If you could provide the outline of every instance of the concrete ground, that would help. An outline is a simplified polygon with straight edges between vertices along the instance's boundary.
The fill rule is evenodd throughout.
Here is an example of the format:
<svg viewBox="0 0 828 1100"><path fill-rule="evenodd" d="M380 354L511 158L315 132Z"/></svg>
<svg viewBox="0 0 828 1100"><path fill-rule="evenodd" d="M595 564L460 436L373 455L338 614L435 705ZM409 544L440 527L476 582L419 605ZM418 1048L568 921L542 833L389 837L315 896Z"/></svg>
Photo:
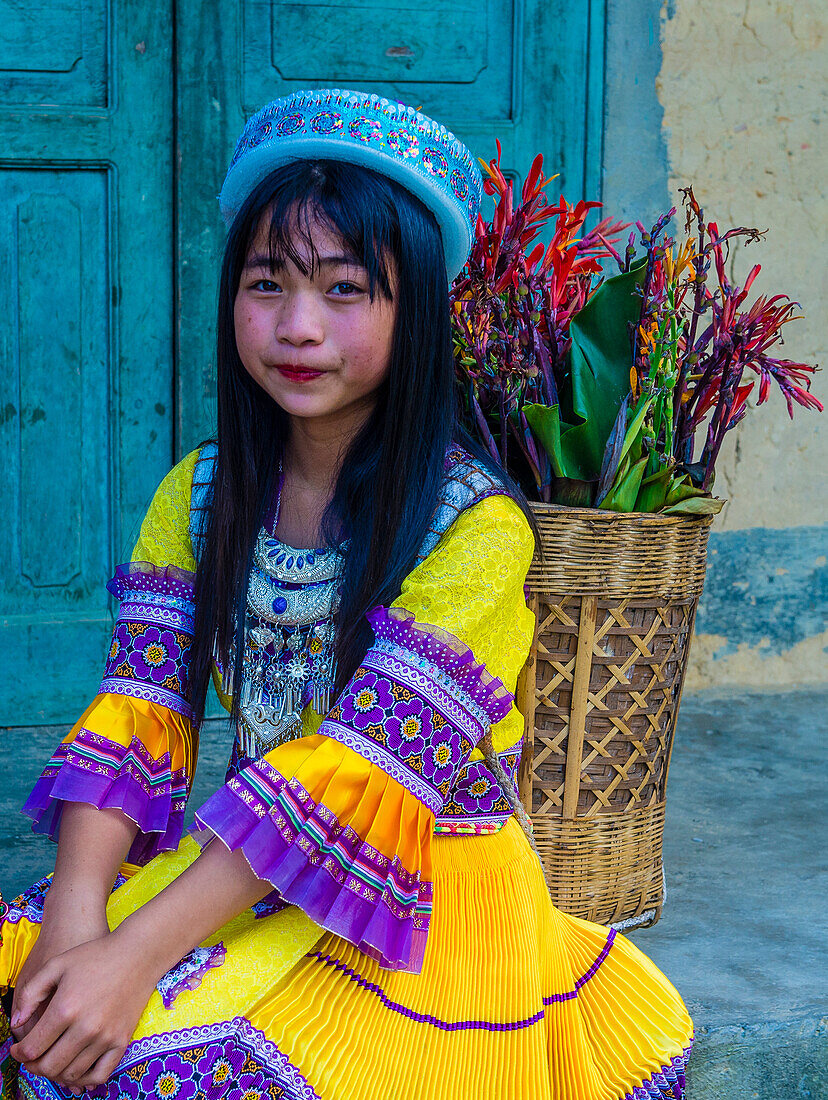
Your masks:
<svg viewBox="0 0 828 1100"><path fill-rule="evenodd" d="M629 934L676 985L694 1019L698 1033L689 1073L688 1100L815 1100L828 1097L828 1008L825 955L825 834L828 688L769 693L719 689L683 695L669 784L665 852L668 899L658 925ZM25 820L16 813L61 733L58 729L0 730L0 886L7 898L50 869L53 847L27 830ZM197 806L222 778L229 741L224 723L210 722L205 730L192 806Z"/></svg>

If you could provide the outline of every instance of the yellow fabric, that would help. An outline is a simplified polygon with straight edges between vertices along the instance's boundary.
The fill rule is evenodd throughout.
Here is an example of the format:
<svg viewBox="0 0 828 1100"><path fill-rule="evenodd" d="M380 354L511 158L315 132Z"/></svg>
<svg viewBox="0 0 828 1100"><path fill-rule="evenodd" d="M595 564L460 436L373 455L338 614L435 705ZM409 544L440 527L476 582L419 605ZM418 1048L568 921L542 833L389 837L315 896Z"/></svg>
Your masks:
<svg viewBox="0 0 828 1100"><path fill-rule="evenodd" d="M257 920L248 909L204 942L223 943L228 953L222 966L207 973L196 990L182 992L168 1011L155 992L139 1022L134 1038L245 1016L286 1054L312 1084L320 1100L375 1100L379 1096L408 1096L423 1100L460 1100L482 1095L498 1100L620 1100L690 1044L694 1027L677 990L645 954L619 933L598 970L573 995L543 1007L543 997L571 993L600 956L608 940L608 929L561 912L551 905L539 865L514 818L497 834L484 837L434 837L434 916L421 975L384 970L338 936L323 932L295 907ZM111 928L162 889L196 858L199 847L188 836L177 852L161 854L114 893L106 909ZM39 931L26 919L5 927L0 954L0 987L12 985ZM460 1022L513 1023L535 1020L523 1026L500 1030L441 1026Z"/></svg>
<svg viewBox="0 0 828 1100"><path fill-rule="evenodd" d="M196 990L182 992L168 1011L154 993L139 1023L136 1038L244 1016L267 1036L308 1079L320 1100L374 1100L379 1096L406 1096L424 1100L462 1100L479 1095L498 1100L620 1100L689 1045L694 1028L676 989L634 944L618 934L598 970L582 983L607 944L608 929L562 913L551 904L539 863L514 817L494 835L474 837L432 835L433 816L384 773L344 746L316 733L322 718L308 707L303 716L303 736L267 755L282 774L295 777L380 851L393 854L434 882L434 905L422 972L417 974L385 970L340 937L323 931L295 907L257 919L248 909L207 940L228 949L224 965L207 973ZM505 498L490 498L463 513L429 558L408 577L396 605L460 638L511 691L531 641L532 617L524 605L522 585L531 554L531 534L517 507ZM193 568L186 517L195 451L161 484L135 549L135 559ZM200 851L189 836L175 852L158 855L115 892L106 911L113 927L181 873ZM12 983L37 936L37 926L25 919L4 925L0 961L0 985ZM170 731L176 716L162 707L141 716L154 752L166 744L185 754L186 732ZM107 737L126 738L130 719L108 696L99 696L84 718L105 724ZM520 739L520 720L515 709L495 729L495 746L505 748ZM471 1021L508 1027L451 1027Z"/></svg>
<svg viewBox="0 0 828 1100"><path fill-rule="evenodd" d="M500 678L508 690L514 692L517 677L530 651L535 619L527 607L523 588L534 548L533 534L520 508L511 498L495 495L463 511L428 558L411 572L401 585L401 594L391 605L405 608L421 623L440 627L465 643L493 676ZM505 718L491 728L494 748L501 752L521 740L524 720L514 705ZM482 752L475 748L470 759L482 759Z"/></svg>
<svg viewBox="0 0 828 1100"><path fill-rule="evenodd" d="M196 747L193 727L189 720L166 707L147 701L111 693L103 693L96 696L64 739L64 743L71 743L82 729L100 735L117 744L128 747L133 740L139 740L156 762L167 752L170 757L170 768L173 773L183 768L191 780L194 773Z"/></svg>
<svg viewBox="0 0 828 1100"><path fill-rule="evenodd" d="M209 997L198 996L196 991L186 990L179 994L170 1009L165 1008L159 994L153 994L139 1022L134 1038L182 1027L195 1027L220 1019L231 1018L236 1014L240 989L250 1004L275 986L319 939L324 932L298 908L290 907L266 919L257 919L251 910L245 910L203 943L206 947L221 942L227 951L221 967L208 973ZM152 871L141 869L112 895L106 908L110 928L116 928L127 916L156 895L192 863L202 849L190 836L184 838L177 852L162 853L152 861Z"/></svg>
<svg viewBox="0 0 828 1100"><path fill-rule="evenodd" d="M561 913L551 905L541 869L514 817L497 835L483 837L436 837L434 844L434 917L421 975L385 971L337 936L327 934L314 950L340 966L305 957L247 1016L254 1025L278 1040L280 1048L311 1082L322 1100L372 1100L379 1096L410 1096L422 1100L463 1100L480 1095L499 1100L619 1100L688 1045L694 1028L678 992L646 956L623 936L617 936L603 964L573 998L548 1005L540 1021L505 1031L470 1028L453 1030L404 1015L401 1009L449 1024L464 1021L506 1023L529 1020L542 1010L542 998L571 991L599 956L607 940L607 928Z"/></svg>
<svg viewBox="0 0 828 1100"><path fill-rule="evenodd" d="M189 535L189 510L194 469L200 449L195 449L182 459L164 478L154 496L141 526L138 539L131 556L131 561L144 561L160 567L172 565L195 573L196 564Z"/></svg>
<svg viewBox="0 0 828 1100"><path fill-rule="evenodd" d="M186 990L179 995L170 1009L165 1008L159 994L153 993L134 1033L134 1039L179 1027L191 1027L234 1016L240 988L251 1003L273 987L319 939L324 932L298 908L291 907L265 920L258 920L250 909L244 911L205 941L206 947L221 942L227 951L222 967L210 973L210 998L198 997L194 991ZM160 853L146 868L122 867L129 880L111 895L107 907L107 919L111 929L118 927L125 918L159 893L191 864L202 849L190 836L186 836L177 851ZM40 925L23 918L18 924L6 927L0 947L0 992L13 985L39 934Z"/></svg>
<svg viewBox="0 0 828 1100"><path fill-rule="evenodd" d="M23 918L17 924L3 926L0 938L0 993L4 993L13 986L40 933L40 925Z"/></svg>

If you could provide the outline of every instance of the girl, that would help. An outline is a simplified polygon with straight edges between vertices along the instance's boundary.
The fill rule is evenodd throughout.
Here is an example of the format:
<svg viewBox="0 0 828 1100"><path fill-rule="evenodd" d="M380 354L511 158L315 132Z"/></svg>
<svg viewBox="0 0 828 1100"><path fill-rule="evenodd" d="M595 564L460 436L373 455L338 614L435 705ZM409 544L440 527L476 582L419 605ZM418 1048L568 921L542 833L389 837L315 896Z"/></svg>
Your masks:
<svg viewBox="0 0 828 1100"><path fill-rule="evenodd" d="M470 153L440 125L407 107L364 94L325 90L293 95L264 107L244 128L219 199L229 230L221 275L218 323L218 440L191 453L165 477L150 506L130 562L118 569L108 588L122 602L100 692L50 761L25 807L37 829L59 839L55 872L7 907L2 927L0 983L13 992L4 1081L8 1094L42 1098L82 1093L123 1100L280 1097L358 1100L403 1096L428 1100L615 1100L681 1096L693 1025L675 988L633 944L611 930L561 913L552 906L514 789L523 725L511 695L533 635L523 587L534 544L525 501L506 475L477 452L456 419L447 286L468 256L482 188ZM196 761L199 725L211 674L236 728L227 781L196 813L196 825L181 841L182 819Z"/></svg>

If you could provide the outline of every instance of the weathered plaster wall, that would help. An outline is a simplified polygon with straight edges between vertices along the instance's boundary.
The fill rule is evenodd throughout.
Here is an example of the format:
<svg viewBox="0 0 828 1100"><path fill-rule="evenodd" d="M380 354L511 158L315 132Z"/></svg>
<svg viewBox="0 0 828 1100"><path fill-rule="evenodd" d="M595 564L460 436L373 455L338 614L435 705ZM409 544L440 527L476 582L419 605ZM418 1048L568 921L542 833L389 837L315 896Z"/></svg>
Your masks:
<svg viewBox="0 0 828 1100"><path fill-rule="evenodd" d="M604 197L607 208L644 219L678 200L677 188L691 182L706 211L723 225L748 225L769 230L764 243L733 250L731 265L737 282L756 261L763 265L756 292L784 292L801 303L804 319L788 325L784 356L828 367L828 327L824 305L828 289L826 185L828 174L826 51L828 47L828 8L817 0L608 0L607 83ZM707 583L699 610L687 686L811 682L827 679L828 528L825 524L828 498L828 415L795 408L792 422L780 394L750 413L728 437L717 465L716 494L728 500L711 534ZM828 372L816 374L811 390L828 405Z"/></svg>

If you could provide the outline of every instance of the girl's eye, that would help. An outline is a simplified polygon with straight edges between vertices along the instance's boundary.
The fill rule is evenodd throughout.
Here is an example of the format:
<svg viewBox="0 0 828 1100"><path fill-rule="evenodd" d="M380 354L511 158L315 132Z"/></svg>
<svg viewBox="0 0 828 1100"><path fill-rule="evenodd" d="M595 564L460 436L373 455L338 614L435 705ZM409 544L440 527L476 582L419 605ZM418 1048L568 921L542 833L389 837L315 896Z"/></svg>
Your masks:
<svg viewBox="0 0 828 1100"><path fill-rule="evenodd" d="M346 281L340 281L332 287L332 291L338 296L350 296L362 293L362 288L353 283Z"/></svg>
<svg viewBox="0 0 828 1100"><path fill-rule="evenodd" d="M278 284L277 284L270 280L262 279L252 284L251 289L257 290L261 288L268 292L279 289Z"/></svg>

